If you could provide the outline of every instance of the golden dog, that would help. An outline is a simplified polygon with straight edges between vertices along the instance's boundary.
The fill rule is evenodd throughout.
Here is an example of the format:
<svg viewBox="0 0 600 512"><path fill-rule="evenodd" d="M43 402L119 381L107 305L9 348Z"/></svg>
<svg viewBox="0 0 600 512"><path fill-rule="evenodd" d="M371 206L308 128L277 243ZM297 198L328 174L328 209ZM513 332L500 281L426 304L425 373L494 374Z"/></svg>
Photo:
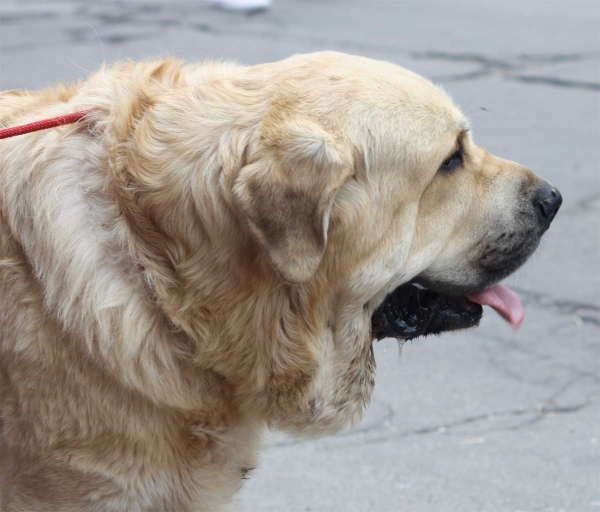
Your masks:
<svg viewBox="0 0 600 512"><path fill-rule="evenodd" d="M81 123L0 141L0 329L2 414L2 511L229 511L245 474L254 466L262 432L271 427L310 437L333 433L358 420L374 386L372 316L389 293L414 279L434 292L454 297L482 292L516 269L534 250L560 204L560 194L526 168L497 158L473 143L466 118L444 93L416 74L390 64L334 53L317 53L252 67L213 63L186 65L174 60L116 65L102 69L84 83L35 92L9 91L0 94L0 121L5 127L90 108L96 109Z"/></svg>

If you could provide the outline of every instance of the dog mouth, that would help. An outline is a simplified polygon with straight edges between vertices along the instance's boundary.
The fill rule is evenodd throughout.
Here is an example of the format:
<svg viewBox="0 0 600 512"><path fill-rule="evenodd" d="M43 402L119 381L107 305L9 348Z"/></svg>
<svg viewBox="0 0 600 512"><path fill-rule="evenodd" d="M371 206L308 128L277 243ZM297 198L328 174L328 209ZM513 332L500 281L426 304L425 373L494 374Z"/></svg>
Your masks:
<svg viewBox="0 0 600 512"><path fill-rule="evenodd" d="M378 340L389 337L404 340L445 332L470 328L478 326L483 314L483 305L491 306L516 329L521 325L525 313L517 294L502 284L496 284L484 290L464 296L445 295L423 287L412 281L397 288L388 295L371 317L372 337Z"/></svg>

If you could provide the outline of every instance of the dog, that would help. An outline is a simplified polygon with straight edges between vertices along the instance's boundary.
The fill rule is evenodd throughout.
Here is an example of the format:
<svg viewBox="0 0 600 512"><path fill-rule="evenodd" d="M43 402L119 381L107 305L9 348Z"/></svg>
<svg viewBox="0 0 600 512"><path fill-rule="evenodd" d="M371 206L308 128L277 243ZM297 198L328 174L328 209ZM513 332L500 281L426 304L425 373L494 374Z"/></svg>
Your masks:
<svg viewBox="0 0 600 512"><path fill-rule="evenodd" d="M328 52L294 56L280 62L248 67L224 63L185 64L175 59L105 66L83 83L31 92L9 91L0 94L0 123L5 127L88 109L81 122L0 141L0 298L2 511L218 511L234 509L236 492L255 465L263 433L270 427L305 437L329 435L358 422L374 387L373 338L401 337L399 300L417 292L432 303L432 313L415 335L477 325L486 296L506 291L498 283L531 256L562 202L559 191L521 165L498 158L475 144L466 118L445 93L425 79L396 65L349 55ZM507 319L515 308L502 298Z"/></svg>

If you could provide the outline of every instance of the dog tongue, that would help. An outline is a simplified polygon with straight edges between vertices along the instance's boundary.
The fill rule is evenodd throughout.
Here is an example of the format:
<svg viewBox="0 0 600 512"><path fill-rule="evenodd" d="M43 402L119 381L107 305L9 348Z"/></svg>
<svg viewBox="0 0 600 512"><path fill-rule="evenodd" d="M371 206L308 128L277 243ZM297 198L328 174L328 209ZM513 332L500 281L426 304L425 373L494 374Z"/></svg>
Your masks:
<svg viewBox="0 0 600 512"><path fill-rule="evenodd" d="M497 284L481 292L466 296L469 300L478 304L490 306L497 311L500 315L506 319L515 330L519 328L524 318L524 308L517 294L504 285Z"/></svg>

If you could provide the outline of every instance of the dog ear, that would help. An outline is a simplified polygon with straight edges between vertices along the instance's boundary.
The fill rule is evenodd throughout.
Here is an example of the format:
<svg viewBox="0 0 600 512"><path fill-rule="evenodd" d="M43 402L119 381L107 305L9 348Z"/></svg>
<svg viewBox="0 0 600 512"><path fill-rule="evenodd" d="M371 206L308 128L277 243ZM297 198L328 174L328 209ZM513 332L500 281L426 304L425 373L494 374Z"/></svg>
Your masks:
<svg viewBox="0 0 600 512"><path fill-rule="evenodd" d="M325 250L330 213L336 192L352 174L352 157L349 149L313 121L295 120L262 129L259 150L255 155L256 160L242 168L234 187L235 198L253 233L266 252L274 268L284 280L296 284L307 281L317 270Z"/></svg>

